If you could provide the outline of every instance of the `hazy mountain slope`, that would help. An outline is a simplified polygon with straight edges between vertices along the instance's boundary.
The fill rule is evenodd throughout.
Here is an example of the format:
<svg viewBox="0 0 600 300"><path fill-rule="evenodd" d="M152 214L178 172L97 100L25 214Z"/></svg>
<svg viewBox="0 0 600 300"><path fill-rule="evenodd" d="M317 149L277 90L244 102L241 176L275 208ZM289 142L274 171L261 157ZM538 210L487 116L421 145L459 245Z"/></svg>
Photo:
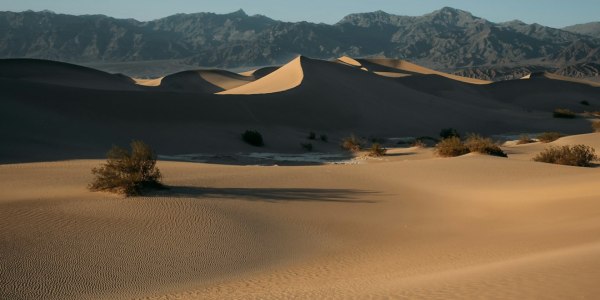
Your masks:
<svg viewBox="0 0 600 300"><path fill-rule="evenodd" d="M378 56L407 59L425 66L443 70L516 64L525 65L546 65L556 68L571 64L593 62L599 58L600 41L589 36L534 24L525 24L521 22L494 23L457 9L445 8L426 15L417 17L391 15L381 11L349 15L336 24L332 25L303 22L293 23L277 21L260 15L250 16L242 11L221 15L210 13L180 14L148 22L116 19L100 15L74 16L42 12L0 12L0 58L18 57L41 58L83 63L104 62L169 60L179 59L189 64L210 67L233 67L283 64L299 54L317 58L333 58L345 55L355 57Z"/></svg>

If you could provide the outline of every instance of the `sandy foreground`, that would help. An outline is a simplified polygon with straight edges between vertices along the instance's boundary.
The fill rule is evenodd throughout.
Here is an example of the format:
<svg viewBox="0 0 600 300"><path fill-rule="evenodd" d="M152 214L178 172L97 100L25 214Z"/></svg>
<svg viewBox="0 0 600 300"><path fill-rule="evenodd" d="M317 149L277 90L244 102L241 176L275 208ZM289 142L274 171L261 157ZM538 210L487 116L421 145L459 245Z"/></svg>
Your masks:
<svg viewBox="0 0 600 300"><path fill-rule="evenodd" d="M160 161L159 166L170 189L145 197L124 199L109 194L87 192L86 185L91 179L90 169L102 161L88 160L0 165L0 299L152 299L385 298L436 299L495 298L594 299L600 292L600 168L578 168L532 162L529 157L547 145L535 144L506 147L510 159L473 155L447 159L434 157L429 149L396 149L383 159L361 160L360 164L287 167L275 166L238 166ZM600 133L563 138L554 144L583 143L600 148Z"/></svg>

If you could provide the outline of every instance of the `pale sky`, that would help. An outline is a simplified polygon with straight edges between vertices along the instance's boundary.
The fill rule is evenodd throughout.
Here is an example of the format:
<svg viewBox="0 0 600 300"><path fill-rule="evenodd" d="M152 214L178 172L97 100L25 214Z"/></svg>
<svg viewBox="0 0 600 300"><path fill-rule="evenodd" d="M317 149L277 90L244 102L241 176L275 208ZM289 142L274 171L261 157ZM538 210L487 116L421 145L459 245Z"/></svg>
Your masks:
<svg viewBox="0 0 600 300"><path fill-rule="evenodd" d="M0 11L51 10L55 12L78 15L85 14L102 14L118 18L132 18L142 21L155 19L178 13L212 12L219 13L229 13L243 8L250 15L261 14L277 20L320 22L332 24L351 13L383 10L389 13L401 15L418 16L448 6L468 11L477 16L496 22L518 19L528 23L535 23L558 28L570 25L596 21L600 21L600 0L435 0L265 0L0 0Z"/></svg>

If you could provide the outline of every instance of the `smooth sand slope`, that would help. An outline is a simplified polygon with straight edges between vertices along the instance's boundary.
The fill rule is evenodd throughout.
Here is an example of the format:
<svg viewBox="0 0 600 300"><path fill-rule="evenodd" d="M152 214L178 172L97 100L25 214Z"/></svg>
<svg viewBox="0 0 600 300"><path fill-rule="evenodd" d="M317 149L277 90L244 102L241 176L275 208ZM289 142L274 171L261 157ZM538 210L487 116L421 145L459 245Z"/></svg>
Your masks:
<svg viewBox="0 0 600 300"><path fill-rule="evenodd" d="M292 89L300 85L304 77L301 61L306 58L298 57L289 63L261 78L251 83L235 88L218 93L224 95L240 95L263 94L269 94L276 93Z"/></svg>
<svg viewBox="0 0 600 300"><path fill-rule="evenodd" d="M499 158L475 155L447 159L433 158L413 160L411 156L428 157L429 149L407 149L403 155L388 156L381 160L369 160L357 165L332 165L308 167L244 167L168 162L158 162L171 189L149 197L124 199L106 194L86 192L85 186L91 179L89 170L100 161L76 161L7 165L0 165L0 278L0 299L131 299L276 299L287 298L320 299L384 298L423 299L593 299L600 291L597 281L600 275L600 169L568 167L539 163L519 158ZM589 134L556 141L598 145L600 134ZM515 146L504 150L534 154L525 147Z"/></svg>
<svg viewBox="0 0 600 300"><path fill-rule="evenodd" d="M358 59L356 61L369 70L385 76L397 77L400 75L392 75L397 72L401 74L408 74L437 75L458 81L473 84L489 84L493 82L489 81L465 77L446 73L437 71L402 60L382 58L372 58L370 59Z"/></svg>

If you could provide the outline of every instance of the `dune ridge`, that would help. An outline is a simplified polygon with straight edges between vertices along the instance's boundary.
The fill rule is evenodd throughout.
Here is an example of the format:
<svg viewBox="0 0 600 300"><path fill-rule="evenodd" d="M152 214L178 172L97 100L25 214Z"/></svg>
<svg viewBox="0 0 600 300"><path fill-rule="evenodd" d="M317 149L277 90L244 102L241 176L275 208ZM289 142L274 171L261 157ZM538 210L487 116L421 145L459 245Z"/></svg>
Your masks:
<svg viewBox="0 0 600 300"><path fill-rule="evenodd" d="M220 92L217 94L224 95L245 95L268 94L276 93L292 89L300 85L304 77L304 73L302 69L302 61L304 58L300 56L283 66L263 77L251 83L235 88Z"/></svg>

